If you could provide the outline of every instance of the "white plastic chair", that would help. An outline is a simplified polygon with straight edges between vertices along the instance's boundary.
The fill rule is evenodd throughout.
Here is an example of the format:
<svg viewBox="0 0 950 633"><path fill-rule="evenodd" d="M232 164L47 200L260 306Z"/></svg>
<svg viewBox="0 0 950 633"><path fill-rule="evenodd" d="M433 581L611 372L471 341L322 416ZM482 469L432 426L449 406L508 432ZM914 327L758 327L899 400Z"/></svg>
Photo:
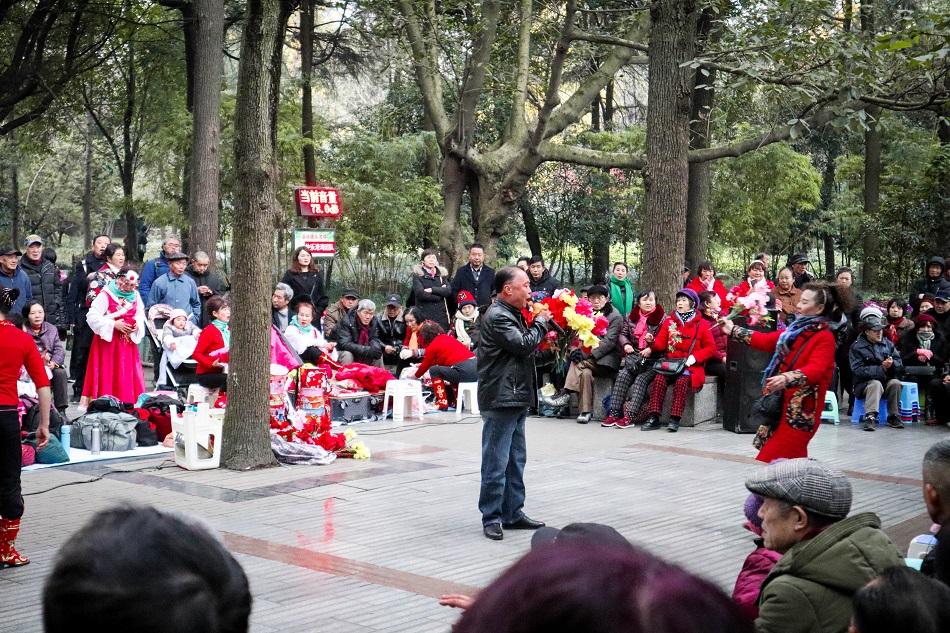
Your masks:
<svg viewBox="0 0 950 633"><path fill-rule="evenodd" d="M463 383L459 383L457 387L456 420L462 417L463 406L467 403L471 414L476 415L480 414L477 397L478 382L467 382Z"/></svg>
<svg viewBox="0 0 950 633"><path fill-rule="evenodd" d="M187 400L186 404L206 403L211 404L218 397L219 389L208 389L197 383L193 383L188 386L188 389L186 399Z"/></svg>
<svg viewBox="0 0 950 633"><path fill-rule="evenodd" d="M175 435L175 460L177 465L188 470L201 470L219 468L223 442L222 440L224 409L210 409L207 403L197 403L197 410L185 409L183 416L179 417L177 408L173 405L169 407L172 421L172 428Z"/></svg>
<svg viewBox="0 0 950 633"><path fill-rule="evenodd" d="M411 399L417 399L419 410L424 411L424 400L422 392L422 383L417 380L391 380L386 383L382 414L383 420L387 415L389 401L392 397L393 422L403 422L406 412L406 399L410 400L409 409L410 413L414 410Z"/></svg>

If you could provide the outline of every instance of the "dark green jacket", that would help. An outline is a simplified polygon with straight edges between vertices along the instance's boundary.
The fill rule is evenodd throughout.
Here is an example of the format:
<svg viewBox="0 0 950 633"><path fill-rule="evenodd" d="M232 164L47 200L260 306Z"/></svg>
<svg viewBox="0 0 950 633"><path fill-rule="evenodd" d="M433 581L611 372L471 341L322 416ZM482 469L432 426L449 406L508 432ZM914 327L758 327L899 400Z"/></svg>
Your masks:
<svg viewBox="0 0 950 633"><path fill-rule="evenodd" d="M852 612L852 597L855 591L889 567L905 564L902 555L880 528L880 520L874 513L863 513L852 516L830 526L812 539L796 544L778 561L763 583L759 599L759 617L756 621L757 633L843 633L847 630Z"/></svg>

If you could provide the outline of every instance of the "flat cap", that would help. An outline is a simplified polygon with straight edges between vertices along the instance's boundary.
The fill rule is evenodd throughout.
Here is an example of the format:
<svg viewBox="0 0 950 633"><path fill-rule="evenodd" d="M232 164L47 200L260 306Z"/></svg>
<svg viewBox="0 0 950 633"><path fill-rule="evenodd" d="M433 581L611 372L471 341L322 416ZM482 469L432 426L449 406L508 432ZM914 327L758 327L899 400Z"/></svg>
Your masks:
<svg viewBox="0 0 950 633"><path fill-rule="evenodd" d="M850 511L853 495L851 483L843 472L829 467L816 460L808 458L799 458L774 463L762 468L746 480L745 485L748 490L764 497L781 500L801 507L816 514L833 519L844 519Z"/></svg>

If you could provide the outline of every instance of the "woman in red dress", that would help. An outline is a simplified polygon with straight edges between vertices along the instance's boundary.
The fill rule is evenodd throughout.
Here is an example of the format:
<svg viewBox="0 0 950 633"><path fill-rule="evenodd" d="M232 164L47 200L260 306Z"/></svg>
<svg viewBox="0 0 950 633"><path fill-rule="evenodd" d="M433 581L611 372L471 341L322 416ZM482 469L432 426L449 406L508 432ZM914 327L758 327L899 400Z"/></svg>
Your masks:
<svg viewBox="0 0 950 633"><path fill-rule="evenodd" d="M418 329L419 344L424 351L421 364L416 368L415 377L420 379L427 371L431 378L436 404L440 409L445 410L450 404L446 385L455 386L464 382L478 382L476 355L456 339L446 334L440 325L432 321L425 321Z"/></svg>
<svg viewBox="0 0 950 633"><path fill-rule="evenodd" d="M832 378L834 366L835 339L831 326L851 311L850 295L838 286L822 281L806 284L803 288L795 319L783 332L757 332L735 325L732 321L720 319L720 327L732 338L760 351L773 352L773 356L763 375L763 395L778 390L784 390L782 412L777 428L768 436L756 459L768 463L780 458L796 458L807 457L807 445L819 428L825 395Z"/></svg>
<svg viewBox="0 0 950 633"><path fill-rule="evenodd" d="M37 450L44 448L49 440L49 424L51 401L51 391L44 364L31 336L11 323L7 318L19 294L18 289L0 288L0 568L20 566L29 563L29 559L18 553L15 547L25 504L21 492L20 478L22 463L21 441L18 405L17 379L24 366L36 386L40 419L36 434Z"/></svg>
<svg viewBox="0 0 950 633"><path fill-rule="evenodd" d="M144 377L138 347L145 333L145 308L137 291L138 273L127 268L122 268L114 279L105 286L92 302L87 318L87 322L94 335L88 358L80 408L87 407L90 401L104 395L111 395L123 402L134 403L145 390Z"/></svg>

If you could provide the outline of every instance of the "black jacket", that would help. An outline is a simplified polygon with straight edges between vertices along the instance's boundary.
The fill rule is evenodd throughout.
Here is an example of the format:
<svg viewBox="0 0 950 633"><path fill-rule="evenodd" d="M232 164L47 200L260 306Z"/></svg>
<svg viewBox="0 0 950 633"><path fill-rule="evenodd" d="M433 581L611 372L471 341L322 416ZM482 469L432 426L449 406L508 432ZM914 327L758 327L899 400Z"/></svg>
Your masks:
<svg viewBox="0 0 950 633"><path fill-rule="evenodd" d="M909 299L909 303L916 311L923 295L926 294L934 295L941 290L950 292L950 282L944 277L945 266L943 258L936 256L931 258L924 264L924 278L915 282L911 289ZM928 276L928 268L932 265L939 265L941 269L941 275L935 279Z"/></svg>
<svg viewBox="0 0 950 633"><path fill-rule="evenodd" d="M292 289L294 294L290 304L292 310L296 311L296 307L302 300L307 299L314 305L314 320L318 321L329 304L329 300L324 287L323 276L321 272L294 272L288 269L280 282L287 284Z"/></svg>
<svg viewBox="0 0 950 633"><path fill-rule="evenodd" d="M41 257L39 262L35 263L24 256L20 261L20 268L25 272L31 283L32 298L42 304L46 314L46 320L58 327L65 326L65 308L63 304L62 284L59 272L55 265L49 261Z"/></svg>
<svg viewBox="0 0 950 633"><path fill-rule="evenodd" d="M452 289L445 269L440 266L434 278L424 274L420 265L413 268L414 275L412 284L414 304L420 314L420 321L431 320L440 325L444 331L449 332L449 325L447 301L452 295ZM424 290L431 289L431 293Z"/></svg>
<svg viewBox="0 0 950 633"><path fill-rule="evenodd" d="M203 327L210 323L211 319L210 315L205 314L204 307L207 301L212 296L219 295L224 295L229 289L229 285L223 276L209 267L204 273L197 273L193 268L190 263L185 270L186 274L192 278L197 286L207 286L214 294L206 296L199 293L200 302L202 306L201 325Z"/></svg>
<svg viewBox="0 0 950 633"><path fill-rule="evenodd" d="M340 352L347 351L353 354L355 362L369 364L383 356L384 344L381 338L379 319L375 316L369 325L369 345L362 345L358 343L360 325L355 311L339 323L333 332L332 338L337 341L337 348Z"/></svg>
<svg viewBox="0 0 950 633"><path fill-rule="evenodd" d="M600 341L597 347L591 351L591 359L598 365L616 370L619 368L622 351L618 343L621 329L625 320L622 314L608 302L601 315L608 319L608 326L605 334L599 337Z"/></svg>
<svg viewBox="0 0 950 633"><path fill-rule="evenodd" d="M559 283L551 275L549 269L544 269L539 280L536 280L528 273L533 300L538 300L552 296L555 290L559 289Z"/></svg>
<svg viewBox="0 0 950 633"><path fill-rule="evenodd" d="M66 303L66 315L69 323L76 325L83 321L88 309L85 304L85 300L89 284L89 275L98 271L103 265L105 259L95 257L90 250L84 258L76 264L70 282L68 297Z"/></svg>
<svg viewBox="0 0 950 633"><path fill-rule="evenodd" d="M406 326L401 313L396 318L390 319L385 315L378 317L380 326L380 337L384 344L398 347L402 345L406 334Z"/></svg>
<svg viewBox="0 0 950 633"><path fill-rule="evenodd" d="M493 292L495 273L494 269L482 264L477 283L471 265L467 264L457 270L452 280L452 295L453 301L457 301L457 295L462 290L466 290L472 294L478 306L486 306L490 303Z"/></svg>
<svg viewBox="0 0 950 633"><path fill-rule="evenodd" d="M478 371L478 403L482 410L505 408L527 408L536 405L536 394L534 352L547 332L547 324L537 318L528 328L520 311L497 298L481 318L479 346L476 351Z"/></svg>
<svg viewBox="0 0 950 633"><path fill-rule="evenodd" d="M854 395L858 398L863 398L867 384L872 380L876 380L884 384L890 379L899 378L903 372L903 365L901 356L889 339L885 337L878 343L872 343L865 335L860 335L850 348L849 357L850 364L853 375L853 383ZM886 370L880 365L887 357L891 357L894 361L890 368Z"/></svg>

